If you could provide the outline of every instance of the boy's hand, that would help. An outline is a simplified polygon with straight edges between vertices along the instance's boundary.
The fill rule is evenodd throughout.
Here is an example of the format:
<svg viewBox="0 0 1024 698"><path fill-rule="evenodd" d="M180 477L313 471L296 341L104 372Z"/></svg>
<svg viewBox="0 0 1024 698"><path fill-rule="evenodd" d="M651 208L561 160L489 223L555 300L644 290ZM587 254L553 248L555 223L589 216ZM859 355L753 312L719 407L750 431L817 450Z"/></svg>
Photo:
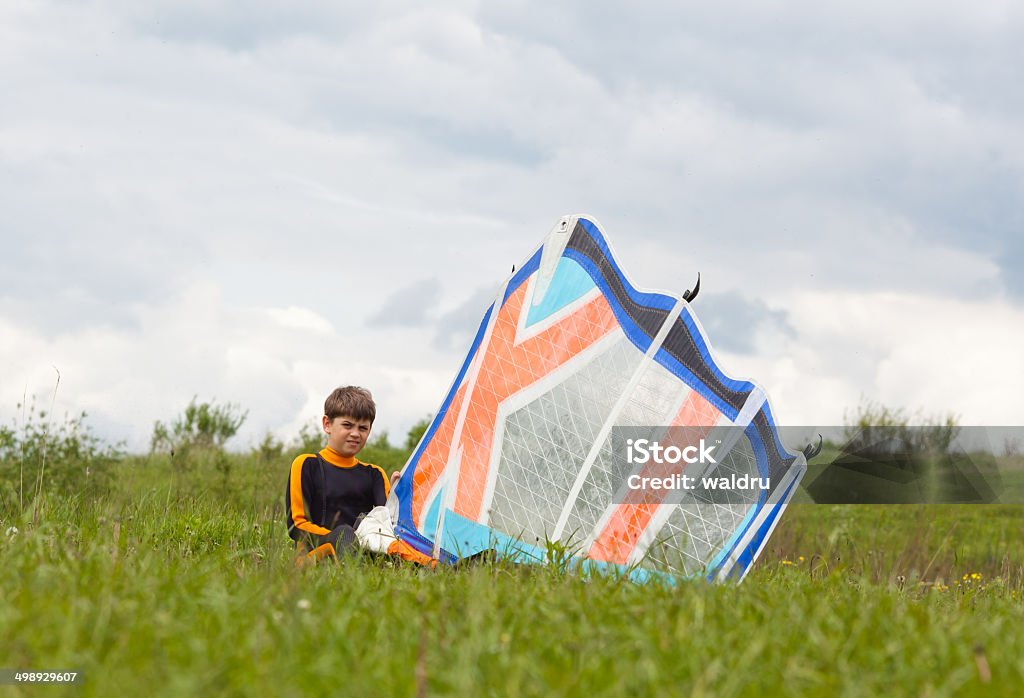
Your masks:
<svg viewBox="0 0 1024 698"><path fill-rule="evenodd" d="M390 487L393 489L398 480L400 476L400 471L393 471L390 482Z"/></svg>

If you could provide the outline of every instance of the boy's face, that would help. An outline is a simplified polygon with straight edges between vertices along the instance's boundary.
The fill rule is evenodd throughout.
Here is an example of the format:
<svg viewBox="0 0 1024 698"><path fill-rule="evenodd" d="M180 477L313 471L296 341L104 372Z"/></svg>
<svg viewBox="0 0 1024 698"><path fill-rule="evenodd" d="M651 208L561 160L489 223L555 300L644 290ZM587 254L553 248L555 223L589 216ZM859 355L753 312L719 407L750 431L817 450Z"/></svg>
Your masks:
<svg viewBox="0 0 1024 698"><path fill-rule="evenodd" d="M323 427L328 436L328 445L342 456L350 457L354 456L363 448L370 433L372 423L368 420L360 420L347 416L342 416L331 419L324 415L323 420Z"/></svg>

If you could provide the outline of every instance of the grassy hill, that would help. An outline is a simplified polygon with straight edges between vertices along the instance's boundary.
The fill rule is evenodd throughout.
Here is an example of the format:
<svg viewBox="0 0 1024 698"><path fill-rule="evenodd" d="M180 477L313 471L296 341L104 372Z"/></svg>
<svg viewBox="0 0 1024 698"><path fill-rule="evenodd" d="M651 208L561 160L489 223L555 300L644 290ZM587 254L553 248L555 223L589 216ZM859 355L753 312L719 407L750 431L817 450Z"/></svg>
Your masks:
<svg viewBox="0 0 1024 698"><path fill-rule="evenodd" d="M107 491L87 496L52 492L17 503L8 487L3 529L15 528L0 538L0 669L78 669L84 681L73 689L4 686L12 696L68 691L78 695L111 695L123 686L130 694L329 695L798 695L803 694L1014 695L1024 682L1023 508L1014 506L791 506L751 576L741 586L712 586L702 582L641 586L611 577L581 577L558 566L520 567L505 563L432 571L357 558L297 571L285 532L282 503L287 462L229 454L230 464L205 463L181 471L166 458L124 458L111 463Z"/></svg>

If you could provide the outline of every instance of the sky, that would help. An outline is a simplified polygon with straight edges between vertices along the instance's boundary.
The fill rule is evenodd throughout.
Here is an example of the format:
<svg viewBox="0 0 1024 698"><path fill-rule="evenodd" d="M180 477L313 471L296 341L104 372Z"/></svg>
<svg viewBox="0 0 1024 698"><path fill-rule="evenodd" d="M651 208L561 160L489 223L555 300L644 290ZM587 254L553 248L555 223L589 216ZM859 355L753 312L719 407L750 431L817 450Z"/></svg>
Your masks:
<svg viewBox="0 0 1024 698"><path fill-rule="evenodd" d="M437 410L484 311L511 267L527 258L562 214L583 213L599 222L634 285L681 294L701 274L701 293L694 305L723 369L764 386L781 425L834 424L867 400L921 415L956 414L965 425L1024 424L1024 107L1024 5L1013 2L752 2L729 8L694 2L607 3L603 2L268 3L5 0L0 15L0 421L18 423L26 397L57 415L87 412L87 424L104 439L144 452L155 421L172 421L193 398L240 405L249 415L233 446L247 449L269 433L286 440L318 421L325 395L337 385L364 384L379 403L376 428L399 441L411 424Z"/></svg>

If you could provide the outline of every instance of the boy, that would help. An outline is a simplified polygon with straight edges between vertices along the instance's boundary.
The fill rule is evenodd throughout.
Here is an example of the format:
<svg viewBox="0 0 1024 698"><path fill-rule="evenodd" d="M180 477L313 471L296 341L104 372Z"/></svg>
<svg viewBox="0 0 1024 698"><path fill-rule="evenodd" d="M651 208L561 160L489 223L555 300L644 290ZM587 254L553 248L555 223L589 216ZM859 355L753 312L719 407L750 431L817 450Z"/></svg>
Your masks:
<svg viewBox="0 0 1024 698"><path fill-rule="evenodd" d="M325 400L323 428L328 437L328 445L317 454L301 454L292 461L285 500L290 537L296 541L299 552L298 564L321 559L359 545L355 530L363 517L375 507L384 505L397 473L390 480L379 466L358 461L355 457L365 445L375 418L375 404L369 391L353 386L335 389ZM396 540L388 547L387 552L431 567L435 561Z"/></svg>

